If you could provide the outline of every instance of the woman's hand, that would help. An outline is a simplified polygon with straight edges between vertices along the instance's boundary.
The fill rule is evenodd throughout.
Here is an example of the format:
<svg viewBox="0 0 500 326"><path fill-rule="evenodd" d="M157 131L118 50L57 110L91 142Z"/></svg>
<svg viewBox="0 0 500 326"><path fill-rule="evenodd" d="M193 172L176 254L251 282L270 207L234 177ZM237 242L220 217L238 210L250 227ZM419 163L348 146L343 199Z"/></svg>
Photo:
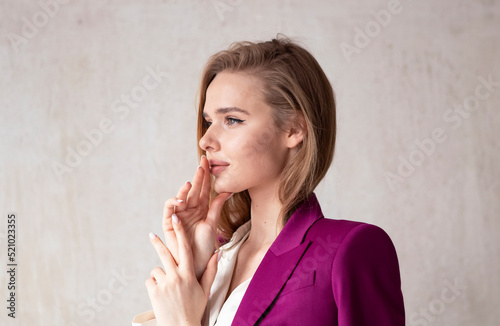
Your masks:
<svg viewBox="0 0 500 326"><path fill-rule="evenodd" d="M217 223L223 206L225 202L231 195L230 193L222 193L217 196L209 207L211 185L210 182L210 176L209 163L206 157L202 156L200 166L195 173L192 184L188 182L181 187L176 197L168 199L165 204L163 219L163 230L165 237L165 242L176 262L179 263L179 257L176 234L173 227L172 216L175 208L175 213L182 222L188 239L191 245L193 255L195 275L199 281L210 258L214 254L217 234Z"/></svg>
<svg viewBox="0 0 500 326"><path fill-rule="evenodd" d="M217 271L217 254L213 254L199 284L194 272L193 259L191 247L182 223L174 215L174 231L178 240L179 256L180 263L177 265L169 250L157 236L151 233L150 235L151 241L157 252L163 265L164 269L157 267L151 271L151 276L145 282L157 321L157 326L178 325L200 325L206 306L209 296L209 292Z"/></svg>

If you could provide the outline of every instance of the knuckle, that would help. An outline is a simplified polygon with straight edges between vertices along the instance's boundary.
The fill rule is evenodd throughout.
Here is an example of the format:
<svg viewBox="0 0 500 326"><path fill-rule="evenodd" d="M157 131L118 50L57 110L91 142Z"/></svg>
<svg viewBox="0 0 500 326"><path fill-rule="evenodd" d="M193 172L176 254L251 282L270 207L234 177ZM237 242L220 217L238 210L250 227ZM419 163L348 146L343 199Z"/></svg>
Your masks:
<svg viewBox="0 0 500 326"><path fill-rule="evenodd" d="M183 288L194 288L196 285L190 277L188 277L183 280L183 284L178 284L178 285L180 289L178 290L182 291Z"/></svg>
<svg viewBox="0 0 500 326"><path fill-rule="evenodd" d="M182 279L179 274L175 273L171 273L164 281L161 285L165 288L174 288L179 284L181 283Z"/></svg>
<svg viewBox="0 0 500 326"><path fill-rule="evenodd" d="M172 273L171 277L169 278L173 284L178 285L182 279L181 279L180 275L176 273Z"/></svg>
<svg viewBox="0 0 500 326"><path fill-rule="evenodd" d="M163 232L166 233L171 232L173 230L173 226L172 225L168 220L164 219L162 222L162 224Z"/></svg>
<svg viewBox="0 0 500 326"><path fill-rule="evenodd" d="M159 267L155 267L151 272L152 274L159 273L163 272L163 269Z"/></svg>
<svg viewBox="0 0 500 326"><path fill-rule="evenodd" d="M159 298L160 296L160 288L158 287L153 287L155 288L151 289L151 293L150 293L153 298Z"/></svg>
<svg viewBox="0 0 500 326"><path fill-rule="evenodd" d="M170 207L174 206L177 202L177 197L172 197L168 199L165 202L165 207Z"/></svg>
<svg viewBox="0 0 500 326"><path fill-rule="evenodd" d="M190 251L191 249L191 245L189 243L186 243L182 244L183 248L187 251Z"/></svg>
<svg viewBox="0 0 500 326"><path fill-rule="evenodd" d="M164 246L161 246L159 249L160 253L163 255L167 255L169 254L169 250Z"/></svg>

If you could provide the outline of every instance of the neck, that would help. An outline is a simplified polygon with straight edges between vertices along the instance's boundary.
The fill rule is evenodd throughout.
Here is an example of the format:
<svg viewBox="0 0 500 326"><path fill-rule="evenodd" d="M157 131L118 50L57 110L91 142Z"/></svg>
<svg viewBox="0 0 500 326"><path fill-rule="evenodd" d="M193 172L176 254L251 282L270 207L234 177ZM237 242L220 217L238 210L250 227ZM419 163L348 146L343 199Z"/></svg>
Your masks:
<svg viewBox="0 0 500 326"><path fill-rule="evenodd" d="M276 187L271 187L271 189L257 191L257 190L249 191L251 199L251 228L249 237L246 241L248 246L252 248L257 248L270 247L278 235L277 232L276 227L280 211L282 207L277 195Z"/></svg>

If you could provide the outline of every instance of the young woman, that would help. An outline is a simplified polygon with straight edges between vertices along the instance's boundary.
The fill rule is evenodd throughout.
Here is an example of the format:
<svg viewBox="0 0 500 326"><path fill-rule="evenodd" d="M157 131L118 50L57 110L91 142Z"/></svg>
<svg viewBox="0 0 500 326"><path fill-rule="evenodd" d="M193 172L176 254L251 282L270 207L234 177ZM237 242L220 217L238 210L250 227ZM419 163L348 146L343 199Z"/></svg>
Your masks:
<svg viewBox="0 0 500 326"><path fill-rule="evenodd" d="M198 132L200 163L192 181L182 186L176 197L167 200L164 211L163 226L166 243L150 233L151 240L164 266L153 269L146 285L153 310L135 317L135 325L369 325L404 325L404 309L397 256L391 240L383 230L375 226L357 222L324 218L319 204L313 191L327 171L333 159L336 129L335 104L332 88L322 69L310 53L288 39L281 37L268 42L256 43L238 43L210 58L203 73L199 95L198 118Z"/></svg>

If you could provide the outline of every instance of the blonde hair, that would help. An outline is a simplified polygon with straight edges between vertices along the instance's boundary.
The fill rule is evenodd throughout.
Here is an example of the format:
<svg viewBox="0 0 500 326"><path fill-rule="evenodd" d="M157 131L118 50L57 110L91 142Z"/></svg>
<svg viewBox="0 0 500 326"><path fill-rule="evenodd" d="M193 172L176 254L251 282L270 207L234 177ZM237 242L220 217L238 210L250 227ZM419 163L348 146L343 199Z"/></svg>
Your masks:
<svg viewBox="0 0 500 326"><path fill-rule="evenodd" d="M259 43L241 42L232 44L227 50L221 51L211 56L204 69L199 90L197 134L198 143L206 131L203 114L207 89L217 74L223 71L230 72L241 72L260 79L264 86L262 90L265 100L273 109L274 122L279 127L293 122L300 123L305 130L304 139L286 165L281 173L278 197L282 205L277 227L281 230L302 201L310 195L327 172L333 160L336 131L336 111L333 90L325 74L316 60L309 52L286 37L278 35L274 40ZM218 227L219 235L223 242L231 238L236 229L250 219L250 211L251 199L247 190L232 196L224 205ZM199 156L207 154L199 147ZM218 195L213 191L212 198Z"/></svg>

